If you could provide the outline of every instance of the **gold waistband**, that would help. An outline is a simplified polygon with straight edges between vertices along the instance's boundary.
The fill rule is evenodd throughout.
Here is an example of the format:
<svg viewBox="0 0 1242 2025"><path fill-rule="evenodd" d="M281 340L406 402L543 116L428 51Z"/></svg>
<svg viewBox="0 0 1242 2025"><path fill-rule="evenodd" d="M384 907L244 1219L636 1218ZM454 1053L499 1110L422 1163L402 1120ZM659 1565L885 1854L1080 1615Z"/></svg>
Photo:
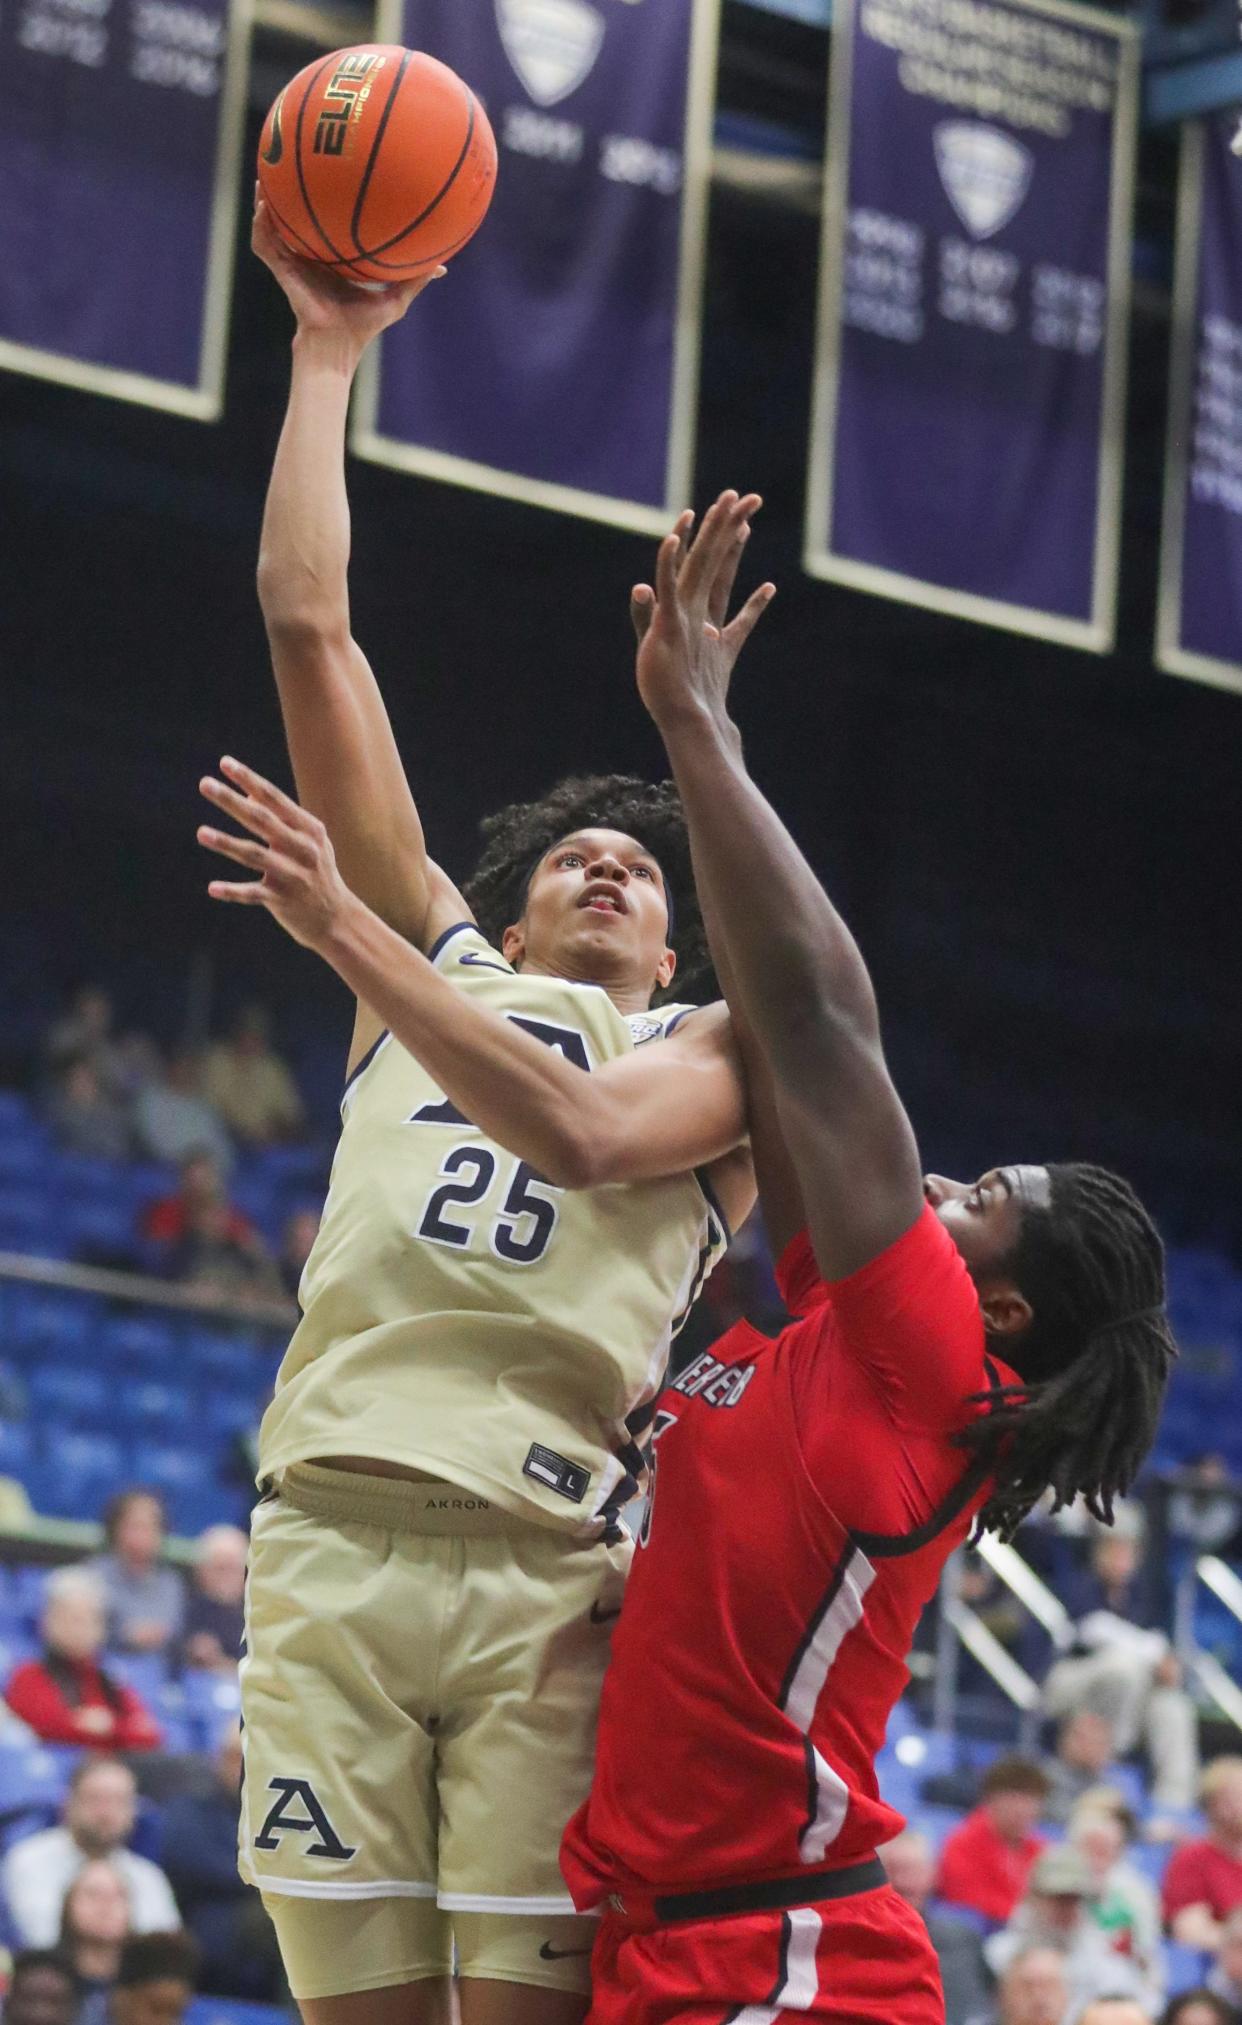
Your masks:
<svg viewBox="0 0 1242 2025"><path fill-rule="evenodd" d="M361 1523L396 1533L455 1536L480 1536L540 1530L481 1495L446 1482L374 1476L302 1462L282 1470L274 1486L278 1496L304 1513L336 1524Z"/></svg>

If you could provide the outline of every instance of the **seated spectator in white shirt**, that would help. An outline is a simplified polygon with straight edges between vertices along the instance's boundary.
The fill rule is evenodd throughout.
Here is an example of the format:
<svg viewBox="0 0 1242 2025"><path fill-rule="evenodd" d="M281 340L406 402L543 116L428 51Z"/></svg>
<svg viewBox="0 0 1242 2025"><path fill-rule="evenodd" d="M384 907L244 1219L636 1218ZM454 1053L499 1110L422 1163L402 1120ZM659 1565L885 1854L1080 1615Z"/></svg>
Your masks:
<svg viewBox="0 0 1242 2025"><path fill-rule="evenodd" d="M934 1903L933 1895L936 1867L935 1853L927 1836L909 1829L879 1850L889 1881L896 1892L921 1916L939 1961L945 2000L946 2025L966 2025L985 2005L988 1983L980 1936L975 1926L948 1907Z"/></svg>
<svg viewBox="0 0 1242 2025"><path fill-rule="evenodd" d="M248 1549L247 1535L236 1527L222 1524L207 1528L198 1541L193 1575L186 1601L182 1650L185 1666L235 1675L241 1655L244 1628L244 1599Z"/></svg>
<svg viewBox="0 0 1242 2025"><path fill-rule="evenodd" d="M69 1886L88 1860L107 1858L113 1862L129 1891L133 1932L148 1933L178 1927L180 1920L172 1890L162 1869L125 1847L134 1826L137 1793L133 1775L119 1759L87 1759L74 1770L65 1806L63 1825L31 1834L12 1845L0 1865L0 1892L8 1906L14 1935L21 1947L52 1947L60 1932L64 1899Z"/></svg>
<svg viewBox="0 0 1242 2025"><path fill-rule="evenodd" d="M1151 1882L1126 1859L1126 1845L1134 1839L1138 1825L1119 1792L1103 1786L1085 1794L1075 1808L1069 1822L1069 1843L1085 1857L1095 1882L1094 1918L1116 1953L1136 1965L1144 1977L1146 2001L1155 2009L1163 2001L1164 1969L1161 1947L1163 1929L1159 1897Z"/></svg>
<svg viewBox="0 0 1242 2025"><path fill-rule="evenodd" d="M233 1148L221 1116L204 1094L202 1059L194 1050L183 1048L172 1053L167 1064L140 1092L134 1105L134 1127L141 1150L151 1158L179 1165L199 1151L210 1157L221 1173L227 1175L233 1165Z"/></svg>
<svg viewBox="0 0 1242 2025"><path fill-rule="evenodd" d="M1067 1844L1046 1849L1033 1867L1025 1894L1007 1927L984 1942L985 1957L994 1974L1001 1976L1014 1958L1032 1948L1053 1948L1062 1955L1072 2004L1080 2007L1101 1997L1126 1994L1145 2000L1145 1982L1137 1966L1115 1953L1092 1915L1096 1893L1091 1871L1082 1855Z"/></svg>
<svg viewBox="0 0 1242 2025"><path fill-rule="evenodd" d="M68 1888L63 1902L60 1943L63 1954L72 1962L79 1983L80 2003L76 2025L108 2025L109 2001L119 1967L122 1948L131 1931L131 1908L128 1888L118 1868L106 1857L86 1862Z"/></svg>
<svg viewBox="0 0 1242 2025"><path fill-rule="evenodd" d="M72 1967L57 1950L28 1949L19 1951L13 1958L3 2010L4 2025L76 2025L78 1991Z"/></svg>
<svg viewBox="0 0 1242 2025"><path fill-rule="evenodd" d="M104 1511L104 1526L107 1551L86 1564L104 1585L110 1647L129 1652L161 1652L180 1637L184 1618L185 1592L181 1576L161 1561L165 1535L165 1515L161 1498L144 1489L127 1489L112 1499Z"/></svg>

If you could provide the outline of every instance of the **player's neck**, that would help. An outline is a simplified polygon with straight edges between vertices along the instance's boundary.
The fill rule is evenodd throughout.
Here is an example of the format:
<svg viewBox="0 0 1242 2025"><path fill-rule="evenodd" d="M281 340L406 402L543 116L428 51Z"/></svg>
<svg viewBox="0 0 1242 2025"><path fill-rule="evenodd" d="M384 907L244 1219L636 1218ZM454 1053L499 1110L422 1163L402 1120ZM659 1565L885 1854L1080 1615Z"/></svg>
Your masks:
<svg viewBox="0 0 1242 2025"><path fill-rule="evenodd" d="M520 965L520 974L553 977L569 983L594 986L605 991L619 1012L624 1015L648 1011L652 996L652 987L641 981L625 976L609 977L590 973L569 960L560 962L544 961L528 957Z"/></svg>

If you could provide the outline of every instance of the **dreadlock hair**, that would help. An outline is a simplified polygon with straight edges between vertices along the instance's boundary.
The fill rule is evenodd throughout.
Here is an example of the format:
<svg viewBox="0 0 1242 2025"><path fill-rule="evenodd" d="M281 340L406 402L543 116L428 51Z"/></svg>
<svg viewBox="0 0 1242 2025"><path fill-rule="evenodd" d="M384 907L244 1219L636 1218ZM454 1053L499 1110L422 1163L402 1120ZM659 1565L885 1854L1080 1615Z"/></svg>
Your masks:
<svg viewBox="0 0 1242 2025"><path fill-rule="evenodd" d="M505 929L522 918L532 876L546 853L559 841L583 829L604 827L629 834L656 858L664 877L672 911L671 945L678 957L676 996L708 999L717 994L693 880L688 836L678 793L670 779L656 785L628 775L566 777L538 801L511 804L482 822L483 851L464 891L483 933L498 946Z"/></svg>
<svg viewBox="0 0 1242 2025"><path fill-rule="evenodd" d="M1008 1539L1049 1487L1054 1492L1054 1511L1081 1494L1094 1518L1111 1525L1115 1500L1127 1492L1154 1439L1168 1376L1178 1351L1167 1318L1163 1245L1158 1232L1130 1185L1103 1168L1077 1163L1048 1165L1052 1193L1048 1208L1025 1207L1018 1243L1004 1268L1030 1303L1034 1318L1011 1354L1023 1382L990 1395L994 1408L957 1436L957 1442L991 1463L995 1487L979 1518L979 1528Z"/></svg>

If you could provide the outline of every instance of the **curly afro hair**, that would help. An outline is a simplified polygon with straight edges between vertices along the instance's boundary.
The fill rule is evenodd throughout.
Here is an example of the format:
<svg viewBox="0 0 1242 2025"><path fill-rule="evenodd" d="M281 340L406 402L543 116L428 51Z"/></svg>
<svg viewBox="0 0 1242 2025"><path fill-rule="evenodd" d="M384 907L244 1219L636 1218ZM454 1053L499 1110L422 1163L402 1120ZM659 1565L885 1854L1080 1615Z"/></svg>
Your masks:
<svg viewBox="0 0 1242 2025"><path fill-rule="evenodd" d="M704 1000L717 995L693 879L688 836L679 797L671 780L656 785L628 775L566 777L536 802L510 804L482 822L483 851L463 891L484 934L497 946L506 928L521 919L531 878L541 859L562 839L586 828L610 828L631 836L657 859L671 897L674 927L671 942L679 961L671 992L655 995Z"/></svg>

